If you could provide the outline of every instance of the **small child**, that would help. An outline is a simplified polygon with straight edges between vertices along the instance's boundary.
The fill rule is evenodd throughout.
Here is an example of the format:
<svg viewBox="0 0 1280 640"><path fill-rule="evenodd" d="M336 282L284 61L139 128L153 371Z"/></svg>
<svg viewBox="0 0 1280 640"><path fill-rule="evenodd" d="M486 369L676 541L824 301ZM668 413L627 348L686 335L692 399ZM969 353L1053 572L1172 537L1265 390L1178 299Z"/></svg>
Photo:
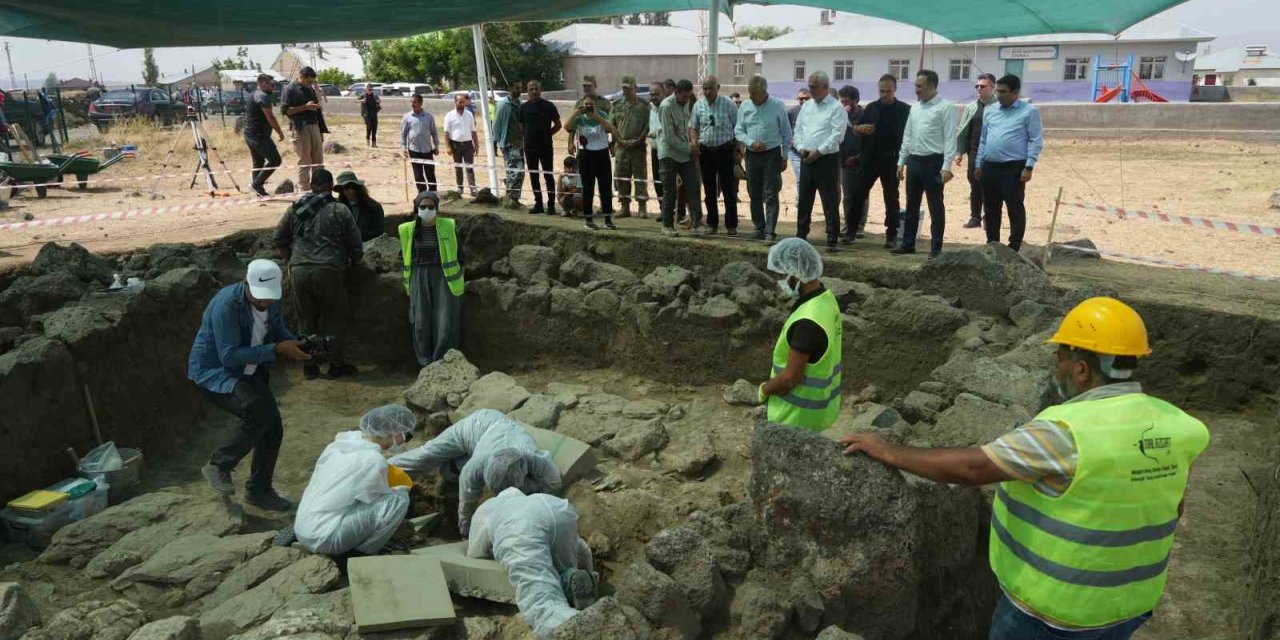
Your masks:
<svg viewBox="0 0 1280 640"><path fill-rule="evenodd" d="M559 179L559 192L562 209L564 217L573 217L576 212L581 212L583 208L582 191L582 181L577 169L577 161L575 157L570 156L563 159L563 174Z"/></svg>

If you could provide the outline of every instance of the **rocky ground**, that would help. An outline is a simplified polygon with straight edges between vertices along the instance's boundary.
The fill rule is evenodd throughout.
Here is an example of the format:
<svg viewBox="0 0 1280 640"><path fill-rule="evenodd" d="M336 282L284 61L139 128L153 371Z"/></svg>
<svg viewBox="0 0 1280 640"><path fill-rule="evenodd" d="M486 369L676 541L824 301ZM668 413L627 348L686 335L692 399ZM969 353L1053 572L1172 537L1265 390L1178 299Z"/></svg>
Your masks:
<svg viewBox="0 0 1280 640"><path fill-rule="evenodd" d="M351 381L303 381L296 370L274 376L287 431L277 484L299 497L321 449L372 405L405 401L421 418L424 437L480 407L589 442L602 457L597 469L566 492L581 514L581 531L603 562L607 598L560 629L559 638L842 638L842 627L871 639L983 637L995 591L986 563L987 493L921 481L860 458L843 458L829 439L850 431L874 429L902 442L964 447L989 441L1051 403L1046 338L1063 309L1104 288L1060 290L1028 260L999 247L950 252L909 276L833 267L824 282L839 299L845 323L845 399L841 420L823 437L759 423L752 396L787 304L750 254L702 251L674 260L665 245L623 244L518 227L486 214L464 217L460 227L469 256L463 351L416 373L402 373L406 326L394 242L373 241L359 275L354 351L377 366ZM0 396L27 406L43 375L75 381L74 371L98 385L125 378L99 405L112 438L149 445L145 495L62 531L39 558L5 546L0 581L18 581L0 595L0 638L59 639L354 639L343 568L325 558L269 547L269 534L287 520L210 498L195 472L230 419L220 414L195 420L207 407L186 387L163 388L183 364L190 335L149 324L191 328L217 281L233 281L247 260L264 252L260 236L246 232L207 247L162 245L107 260L75 247L45 247L31 269L0 283L0 326L13 326L0 350ZM1158 353L1143 369L1153 388L1168 391L1209 423L1215 443L1195 468L1164 602L1140 637L1239 637L1254 565L1275 554L1248 546L1254 530L1275 531L1252 517L1275 444L1275 420L1251 394L1264 394L1274 327L1261 319L1188 313L1185 309L1146 306ZM513 607L458 598L461 621L448 629L376 636L390 638L524 638L529 634ZM13 436L56 423L59 437L81 429L79 413L57 403L80 392L74 384L49 399L48 415ZM114 270L148 279L143 294L86 295ZM136 407L139 389L156 396L147 416Z"/></svg>

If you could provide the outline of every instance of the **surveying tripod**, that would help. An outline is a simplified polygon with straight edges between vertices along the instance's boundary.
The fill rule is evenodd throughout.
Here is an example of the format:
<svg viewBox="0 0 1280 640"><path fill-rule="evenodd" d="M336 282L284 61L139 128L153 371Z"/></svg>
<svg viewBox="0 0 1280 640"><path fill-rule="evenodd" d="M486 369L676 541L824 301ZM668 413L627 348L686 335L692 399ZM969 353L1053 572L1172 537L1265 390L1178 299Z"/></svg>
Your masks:
<svg viewBox="0 0 1280 640"><path fill-rule="evenodd" d="M217 152L217 146L210 145L204 133L200 114L192 108L188 106L186 118L178 130L172 143L162 162L162 168L167 170L175 150L185 133L189 128L194 142L193 148L197 155L197 163L188 188L194 188L202 172L204 175L210 197L228 197L229 193L220 191L209 161L211 151L237 192L243 192L225 162ZM157 177L157 179L151 190L153 196L164 174Z"/></svg>

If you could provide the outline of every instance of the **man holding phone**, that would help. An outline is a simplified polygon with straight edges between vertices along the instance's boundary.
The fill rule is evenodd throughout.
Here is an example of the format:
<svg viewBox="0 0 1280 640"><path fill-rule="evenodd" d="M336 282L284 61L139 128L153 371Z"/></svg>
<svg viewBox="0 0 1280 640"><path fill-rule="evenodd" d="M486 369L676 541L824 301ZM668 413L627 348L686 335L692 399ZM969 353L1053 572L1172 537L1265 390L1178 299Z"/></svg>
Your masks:
<svg viewBox="0 0 1280 640"><path fill-rule="evenodd" d="M282 97L282 107L284 114L290 118L294 149L298 157L298 191L303 192L311 191L311 177L313 172L323 168L323 119L315 88L317 74L313 68L306 66L299 71L297 79L285 87Z"/></svg>

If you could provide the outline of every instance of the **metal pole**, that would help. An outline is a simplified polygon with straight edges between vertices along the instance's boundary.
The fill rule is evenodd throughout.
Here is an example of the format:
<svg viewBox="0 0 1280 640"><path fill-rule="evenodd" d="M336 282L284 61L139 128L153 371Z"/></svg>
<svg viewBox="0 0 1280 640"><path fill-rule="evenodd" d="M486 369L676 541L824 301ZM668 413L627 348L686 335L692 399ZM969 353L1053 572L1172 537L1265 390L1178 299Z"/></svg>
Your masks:
<svg viewBox="0 0 1280 640"><path fill-rule="evenodd" d="M706 75L709 76L717 75L718 65L719 16L720 18L719 5L719 0L710 0L708 18L708 40L706 46L707 55L706 62Z"/></svg>
<svg viewBox="0 0 1280 640"><path fill-rule="evenodd" d="M226 124L226 107L222 90L221 87L220 80L219 78L218 89L218 102L220 110L222 126L225 130Z"/></svg>
<svg viewBox="0 0 1280 640"><path fill-rule="evenodd" d="M10 43L6 40L4 47L5 52L8 63L10 79L10 90L15 90L17 87L16 78L14 74L10 50Z"/></svg>
<svg viewBox="0 0 1280 640"><path fill-rule="evenodd" d="M925 48L926 30L922 28L921 33L920 47L919 54L919 63L917 69L919 71L924 69Z"/></svg>
<svg viewBox="0 0 1280 640"><path fill-rule="evenodd" d="M1047 270L1047 266L1051 258L1053 246L1053 238L1056 227L1056 222L1062 198L1063 188L1059 186L1055 200L1049 233L1045 248L1043 267Z"/></svg>
<svg viewBox="0 0 1280 640"><path fill-rule="evenodd" d="M69 141L69 138L65 115L66 108L62 97L60 88L55 88L55 94L57 98L61 126L64 142Z"/></svg>
<svg viewBox="0 0 1280 640"><path fill-rule="evenodd" d="M497 197L498 189L496 153L493 148L493 138L490 125L488 99L489 95L487 62L484 54L483 33L483 27L480 23L472 26L473 44L475 51L480 97L480 113L485 141L487 161L489 172L489 186L492 193Z"/></svg>

